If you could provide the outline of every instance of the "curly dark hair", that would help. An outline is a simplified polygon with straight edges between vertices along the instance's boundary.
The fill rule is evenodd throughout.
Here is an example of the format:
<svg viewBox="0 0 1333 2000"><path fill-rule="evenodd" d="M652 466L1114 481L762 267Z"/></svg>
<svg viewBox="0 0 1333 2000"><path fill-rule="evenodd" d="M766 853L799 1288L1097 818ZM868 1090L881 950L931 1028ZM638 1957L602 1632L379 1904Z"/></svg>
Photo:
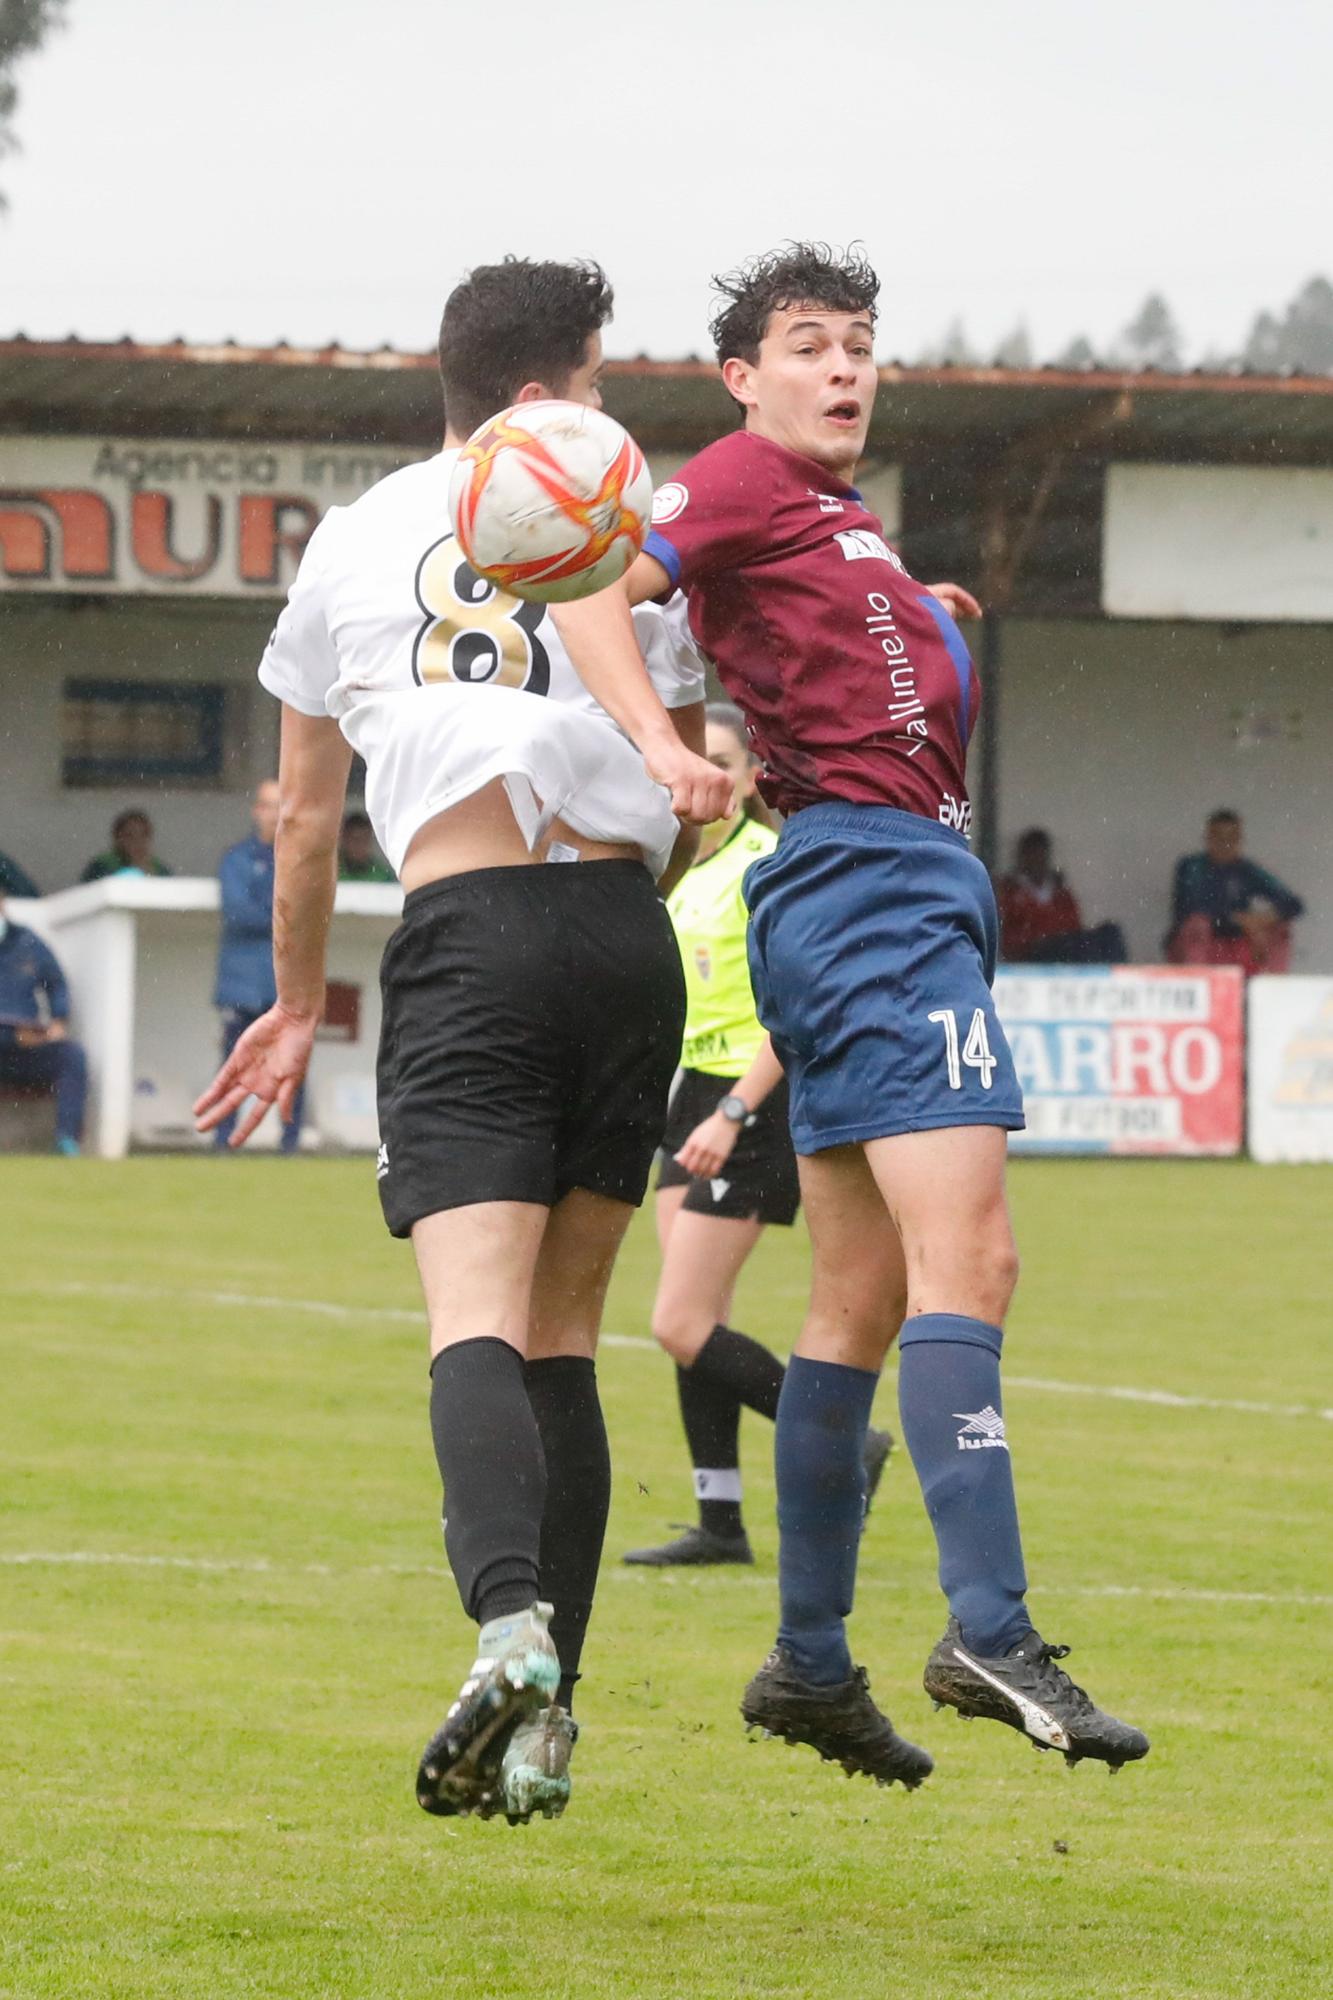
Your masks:
<svg viewBox="0 0 1333 2000"><path fill-rule="evenodd" d="M754 364L773 313L804 305L826 311L862 312L874 325L879 284L877 274L854 244L843 252L824 243L793 242L753 258L735 270L711 281L722 299L709 324L719 364L734 356Z"/></svg>
<svg viewBox="0 0 1333 2000"><path fill-rule="evenodd" d="M526 382L540 381L557 396L583 361L589 336L599 331L611 316L614 293L603 269L590 259L570 262L535 261L509 256L497 264L476 267L451 293L444 308L439 337L439 359L448 424L458 435L467 437L489 417L509 406Z"/></svg>

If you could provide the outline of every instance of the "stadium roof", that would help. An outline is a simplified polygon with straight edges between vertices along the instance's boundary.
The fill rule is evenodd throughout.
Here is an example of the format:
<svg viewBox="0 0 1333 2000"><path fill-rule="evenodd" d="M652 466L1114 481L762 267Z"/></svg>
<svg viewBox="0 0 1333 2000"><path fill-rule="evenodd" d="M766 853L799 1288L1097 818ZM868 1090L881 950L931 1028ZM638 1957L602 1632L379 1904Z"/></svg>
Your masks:
<svg viewBox="0 0 1333 2000"><path fill-rule="evenodd" d="M29 339L21 335L0 341L0 431L155 436L256 437L430 445L440 434L440 396L434 352L189 344ZM919 457L946 446L991 459L1073 449L1096 456L1333 465L1333 377L1263 376L1239 371L1176 373L988 367L917 367L886 365L869 448L880 457ZM651 450L688 452L730 424L729 406L712 364L694 358L671 362L641 358L608 364L606 404Z"/></svg>

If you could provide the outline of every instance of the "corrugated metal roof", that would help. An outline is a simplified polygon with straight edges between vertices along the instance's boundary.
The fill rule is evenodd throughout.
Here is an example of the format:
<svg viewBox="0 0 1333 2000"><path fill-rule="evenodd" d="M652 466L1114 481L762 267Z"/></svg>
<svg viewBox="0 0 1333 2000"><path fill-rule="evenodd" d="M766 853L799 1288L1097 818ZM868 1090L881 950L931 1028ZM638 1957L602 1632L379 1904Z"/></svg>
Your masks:
<svg viewBox="0 0 1333 2000"><path fill-rule="evenodd" d="M434 352L220 344L29 340L21 335L0 341L0 431L172 435L431 444L440 431L440 395ZM984 460L1061 445L1105 455L1333 464L1333 376L1255 375L1239 371L1169 373L1041 368L917 367L887 364L869 447L879 455L912 456L952 446ZM731 424L730 406L711 361L638 358L608 364L606 404L650 449L689 451Z"/></svg>

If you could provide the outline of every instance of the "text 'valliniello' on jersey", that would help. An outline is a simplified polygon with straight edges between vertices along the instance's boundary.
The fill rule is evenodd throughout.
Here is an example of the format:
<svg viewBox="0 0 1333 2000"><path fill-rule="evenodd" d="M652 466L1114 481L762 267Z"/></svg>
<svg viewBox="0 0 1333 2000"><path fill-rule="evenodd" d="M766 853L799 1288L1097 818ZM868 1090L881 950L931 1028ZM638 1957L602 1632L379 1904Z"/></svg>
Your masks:
<svg viewBox="0 0 1333 2000"><path fill-rule="evenodd" d="M681 1061L685 1068L732 1079L744 1074L757 1054L766 1033L756 1015L747 955L748 916L741 886L748 867L775 849L778 836L763 824L745 817L714 852L691 867L666 901L679 944L686 980L687 1014Z"/></svg>
<svg viewBox="0 0 1333 2000"><path fill-rule="evenodd" d="M981 699L977 676L963 636L947 608L909 575L855 489L804 457L752 432L738 430L698 453L655 495L653 527L645 546L687 598L691 631L749 724L754 749L762 761L760 793L784 814L829 799L893 806L968 832L971 818L965 783L966 748Z"/></svg>
<svg viewBox="0 0 1333 2000"><path fill-rule="evenodd" d="M382 849L398 873L413 836L426 821L499 778L504 781L520 827L531 847L557 814L590 840L637 844L653 874L661 874L678 831L667 790L649 778L641 757L580 681L546 608L495 589L469 566L453 534L448 495L456 451L448 450L391 474L349 506L329 509L315 530L260 665L258 678L268 691L304 715L332 715L366 766L366 806ZM683 599L635 613L636 632L655 687L668 709L702 701L705 668L691 639Z"/></svg>

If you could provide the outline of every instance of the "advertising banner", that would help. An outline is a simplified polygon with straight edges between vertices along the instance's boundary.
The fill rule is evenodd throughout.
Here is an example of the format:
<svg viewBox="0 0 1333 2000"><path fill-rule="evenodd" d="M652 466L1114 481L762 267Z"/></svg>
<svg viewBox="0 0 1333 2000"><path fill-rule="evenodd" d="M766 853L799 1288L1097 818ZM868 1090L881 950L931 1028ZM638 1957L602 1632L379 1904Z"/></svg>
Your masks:
<svg viewBox="0 0 1333 2000"><path fill-rule="evenodd" d="M1250 980L1248 1036L1249 1076L1249 1149L1254 1159L1264 1162L1333 1161L1333 977L1263 976Z"/></svg>
<svg viewBox="0 0 1333 2000"><path fill-rule="evenodd" d="M348 503L397 467L427 455L410 449L222 441L0 436L0 591L272 598L286 593L310 535L328 506Z"/></svg>
<svg viewBox="0 0 1333 2000"><path fill-rule="evenodd" d="M1333 471L1321 467L1117 464L1107 469L1103 516L1102 595L1104 609L1113 616L1172 619L1324 622L1333 617Z"/></svg>
<svg viewBox="0 0 1333 2000"><path fill-rule="evenodd" d="M1170 1155L1229 1155L1240 1151L1243 1129L1243 978L1236 968L1180 969L1169 967L1064 968L1002 967L995 981L995 1002L1012 1048L1025 1101L1027 1129L1010 1137L1014 1152Z"/></svg>

